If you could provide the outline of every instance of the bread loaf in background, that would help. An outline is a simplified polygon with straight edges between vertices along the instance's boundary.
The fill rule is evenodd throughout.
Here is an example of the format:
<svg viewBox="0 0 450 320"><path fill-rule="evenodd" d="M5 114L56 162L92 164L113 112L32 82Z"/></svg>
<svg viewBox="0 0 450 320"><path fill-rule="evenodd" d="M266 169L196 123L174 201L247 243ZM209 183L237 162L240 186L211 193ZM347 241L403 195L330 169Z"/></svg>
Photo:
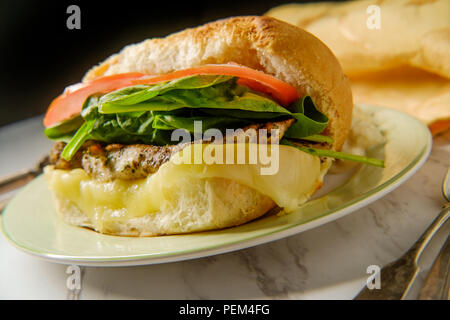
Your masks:
<svg viewBox="0 0 450 320"><path fill-rule="evenodd" d="M410 113L428 125L436 132L450 128L450 0L363 0L340 3L328 2L282 5L271 10L266 14L306 29L326 43L338 58L345 72L350 77L355 103L366 103L391 107ZM369 9L370 5L379 7L380 28L369 28L366 23L375 13Z"/></svg>

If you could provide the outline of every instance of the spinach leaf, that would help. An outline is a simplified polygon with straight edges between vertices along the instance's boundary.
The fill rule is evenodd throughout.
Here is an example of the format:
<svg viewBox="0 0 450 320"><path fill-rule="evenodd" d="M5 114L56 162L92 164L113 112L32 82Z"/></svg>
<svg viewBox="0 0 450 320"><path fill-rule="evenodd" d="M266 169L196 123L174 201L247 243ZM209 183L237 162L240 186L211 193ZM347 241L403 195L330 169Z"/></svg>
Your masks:
<svg viewBox="0 0 450 320"><path fill-rule="evenodd" d="M295 143L285 138L280 141L280 145L281 144L293 147L310 154L321 157L329 157L337 159L347 160L371 165L384 168L384 161L378 159L357 155L325 149L314 148L302 146Z"/></svg>
<svg viewBox="0 0 450 320"><path fill-rule="evenodd" d="M88 98L83 105L81 115L83 121L73 125L82 125L75 133L62 130L58 134L49 129L49 135L53 137L63 137L63 134L74 134L63 152L63 157L69 160L87 138L110 143L141 143L161 145L177 143L169 140L174 129L183 129L190 133L194 133L194 120L202 121L202 131L212 128L223 130L230 128L240 128L253 123L262 123L293 118L297 120L286 133L291 138L306 138L312 141L330 142L320 134L328 124L328 118L316 109L310 97L305 97L286 108L267 97L253 92L246 87L237 84L237 77L200 75L187 77L153 85L138 85L125 88L103 95L95 95Z"/></svg>
<svg viewBox="0 0 450 320"><path fill-rule="evenodd" d="M117 90L111 93L109 93L103 96L100 101L100 108L102 113L112 113L107 111L113 109L113 106L126 106L135 105L161 95L172 90L178 89L187 90L199 89L213 86L217 84L231 80L234 77L225 76L198 75L200 76L191 76L153 85L138 85Z"/></svg>
<svg viewBox="0 0 450 320"><path fill-rule="evenodd" d="M312 135L300 138L302 140L310 141L315 142L331 144L335 141L331 138L331 137L319 134L314 134Z"/></svg>
<svg viewBox="0 0 450 320"><path fill-rule="evenodd" d="M60 122L45 129L44 133L49 139L59 141L67 141L71 139L71 138L84 122L84 119L80 116L76 116L76 117Z"/></svg>
<svg viewBox="0 0 450 320"><path fill-rule="evenodd" d="M328 123L328 118L323 114L317 110L312 100L309 96L302 97L304 98L293 103L293 108L295 113L293 113L294 118L297 120L287 131L285 135L286 137L295 138L300 138L317 134L323 131L327 127Z"/></svg>
<svg viewBox="0 0 450 320"><path fill-rule="evenodd" d="M91 120L86 122L78 129L78 130L66 146L61 154L62 158L69 160L74 156L77 151L82 145L89 137L93 126L94 126L95 122L95 120Z"/></svg>
<svg viewBox="0 0 450 320"><path fill-rule="evenodd" d="M153 124L153 128L166 130L183 129L191 133L194 133L194 121L201 121L202 125L202 131L204 132L209 129L216 128L220 130L229 129L241 128L245 126L250 125L252 122L248 120L229 117L228 118L224 117L204 117L200 116L184 117L169 115L157 115L154 120Z"/></svg>
<svg viewBox="0 0 450 320"><path fill-rule="evenodd" d="M233 78L210 87L198 88L194 90L179 89L175 86L176 89L155 96L145 101L141 100L137 103L132 105L126 105L113 103L110 99L106 102L99 101L99 111L105 114L112 113L131 112L154 111L172 111L187 108L201 109L206 113L216 117L221 116L261 120L265 119L274 121L283 117L288 118L294 117L296 121L289 129L286 133L288 137L295 138L299 138L320 133L328 126L328 118L317 110L309 96L295 102L291 107L292 112L266 97L254 93L243 87L236 84Z"/></svg>

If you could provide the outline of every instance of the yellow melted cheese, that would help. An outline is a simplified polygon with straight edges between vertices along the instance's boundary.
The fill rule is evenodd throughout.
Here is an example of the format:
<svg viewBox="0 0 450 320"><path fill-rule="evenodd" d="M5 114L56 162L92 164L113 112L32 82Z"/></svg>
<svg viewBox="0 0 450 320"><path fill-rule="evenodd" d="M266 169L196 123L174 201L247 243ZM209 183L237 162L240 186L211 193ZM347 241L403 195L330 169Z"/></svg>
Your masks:
<svg viewBox="0 0 450 320"><path fill-rule="evenodd" d="M191 179L224 178L231 179L246 186L250 187L271 198L279 206L284 208L288 212L293 210L306 201L309 197L321 184L323 173L319 158L290 147L279 145L279 155L278 170L276 174L268 175L261 175L261 169L269 167L258 160L256 164L217 164L206 161L196 164L192 164L195 145L191 145L172 157L170 161L162 165L156 173L143 179L135 180L122 180L118 179L106 182L96 180L87 175L83 169L75 169L70 171L48 168L45 173L49 187L57 195L76 204L94 223L110 219L125 219L142 216L159 211L170 198L176 188L189 188ZM230 145L208 145L210 154L217 155L223 152L228 155L231 147L236 151L236 146ZM247 159L249 152L249 148L246 144ZM203 152L206 145L201 148Z"/></svg>

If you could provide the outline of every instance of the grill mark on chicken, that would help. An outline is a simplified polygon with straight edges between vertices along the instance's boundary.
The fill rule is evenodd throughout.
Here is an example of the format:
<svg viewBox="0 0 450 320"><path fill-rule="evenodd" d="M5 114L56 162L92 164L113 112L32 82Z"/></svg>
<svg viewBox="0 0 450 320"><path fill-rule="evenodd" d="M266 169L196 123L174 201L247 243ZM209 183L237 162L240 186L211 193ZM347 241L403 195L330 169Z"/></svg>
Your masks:
<svg viewBox="0 0 450 320"><path fill-rule="evenodd" d="M169 161L170 157L188 145L184 144L161 146L157 146L141 144L124 145L120 144L110 144L106 145L97 141L87 140L69 162L65 160L60 156L66 144L62 142L55 143L50 153L50 163L54 165L56 169L70 170L77 168L81 168L92 177L99 180L106 181L115 179L130 180L144 178L156 172L162 164ZM232 141L239 141L240 134L247 135L252 128L257 131L261 129L267 129L268 135L268 141L270 144L274 128L279 130L279 139L281 139L287 130L295 120L289 119L283 121L271 122L264 124L256 124L245 127L238 133L232 136L228 136L223 139L230 143L230 137ZM212 141L201 141L208 144Z"/></svg>

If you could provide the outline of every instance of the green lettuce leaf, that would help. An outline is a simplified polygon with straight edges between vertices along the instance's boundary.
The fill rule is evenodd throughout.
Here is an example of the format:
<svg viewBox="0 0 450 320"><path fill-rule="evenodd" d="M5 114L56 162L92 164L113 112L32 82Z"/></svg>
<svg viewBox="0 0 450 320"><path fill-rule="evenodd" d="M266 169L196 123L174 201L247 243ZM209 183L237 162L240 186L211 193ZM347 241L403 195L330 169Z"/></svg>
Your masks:
<svg viewBox="0 0 450 320"><path fill-rule="evenodd" d="M202 127L202 131L204 132L209 129L215 128L220 130L240 128L252 124L252 122L248 120L229 117L228 118L222 117L221 118L215 117L199 116L183 117L171 115L156 115L153 124L153 128L158 129L167 130L184 129L190 133L194 133L194 121L201 121Z"/></svg>
<svg viewBox="0 0 450 320"><path fill-rule="evenodd" d="M356 155L325 149L314 148L302 146L295 143L285 138L280 140L280 144L281 144L293 147L310 154L321 157L328 157L337 159L353 161L371 165L384 168L384 161L379 159Z"/></svg>
<svg viewBox="0 0 450 320"><path fill-rule="evenodd" d="M194 76L182 81L172 81L163 85L130 87L103 97L100 99L98 108L103 114L129 112L156 111L171 111L186 108L202 109L207 114L218 117L227 117L231 116L239 118L261 120L265 119L275 121L283 118L293 118L297 120L289 129L286 134L292 138L299 138L320 133L328 126L328 118L317 110L309 96L297 101L290 106L292 112L278 104L270 98L251 92L246 88L235 83L235 78L220 76ZM129 100L126 95L131 92L133 99ZM189 83L192 88L186 89ZM151 97L147 93L151 91ZM156 93L159 89L161 94ZM184 84L182 88L178 86ZM207 86L208 81L211 85Z"/></svg>
<svg viewBox="0 0 450 320"><path fill-rule="evenodd" d="M300 138L314 135L323 131L327 127L328 123L328 119L325 115L318 111L309 96L305 96L302 100L297 100L293 105L294 111L293 115L297 121L288 129L285 135L286 137L295 138Z"/></svg>
<svg viewBox="0 0 450 320"><path fill-rule="evenodd" d="M298 139L304 138L329 143L330 140L319 134L328 126L328 118L316 109L310 97L305 97L285 108L267 96L253 92L246 87L237 84L237 77L201 75L188 77L153 85L138 85L125 88L103 95L93 95L86 100L82 108L80 126L74 134L75 123L60 124L57 129L45 131L49 137L54 138L72 136L63 155L65 159L69 160L86 139L91 139L111 143L142 143L159 145L178 143L169 139L173 130L182 129L192 134L194 130L194 120L202 121L202 132L211 128L216 128L220 130L240 128L250 124L294 118L295 122L287 132L288 137Z"/></svg>
<svg viewBox="0 0 450 320"><path fill-rule="evenodd" d="M45 128L44 133L49 139L57 141L65 141L65 142L69 141L76 132L81 126L84 122L84 120L80 115L65 121L60 122L47 128Z"/></svg>

